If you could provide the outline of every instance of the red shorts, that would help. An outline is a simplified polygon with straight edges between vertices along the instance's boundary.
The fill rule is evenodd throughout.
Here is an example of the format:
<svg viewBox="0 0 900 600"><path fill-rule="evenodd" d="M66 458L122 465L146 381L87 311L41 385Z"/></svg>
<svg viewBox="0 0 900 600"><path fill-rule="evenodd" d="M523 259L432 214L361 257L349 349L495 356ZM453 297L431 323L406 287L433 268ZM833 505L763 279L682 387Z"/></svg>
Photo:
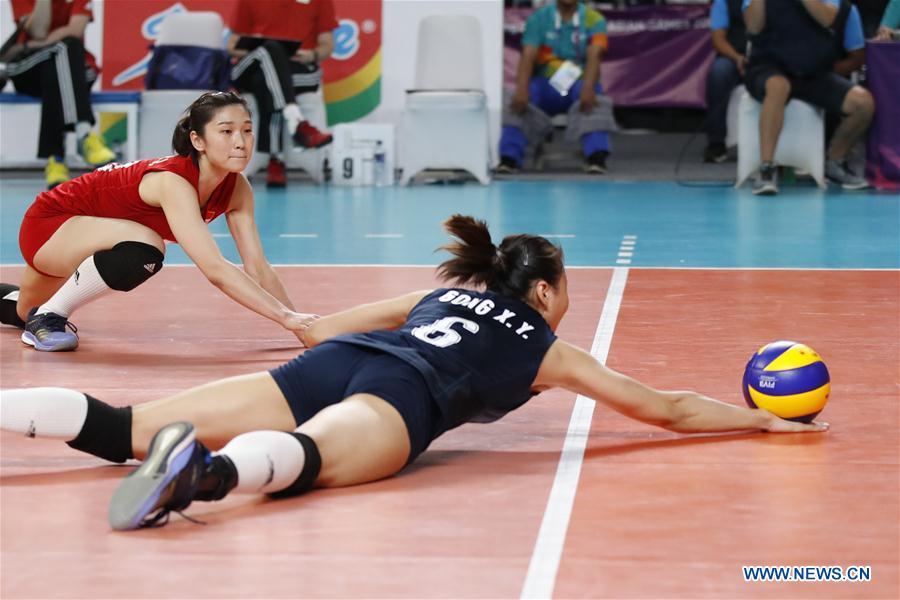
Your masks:
<svg viewBox="0 0 900 600"><path fill-rule="evenodd" d="M34 266L34 257L40 249L60 227L64 222L76 215L68 214L33 215L30 209L22 220L19 235L19 244L22 255L26 263L40 273L50 276Z"/></svg>

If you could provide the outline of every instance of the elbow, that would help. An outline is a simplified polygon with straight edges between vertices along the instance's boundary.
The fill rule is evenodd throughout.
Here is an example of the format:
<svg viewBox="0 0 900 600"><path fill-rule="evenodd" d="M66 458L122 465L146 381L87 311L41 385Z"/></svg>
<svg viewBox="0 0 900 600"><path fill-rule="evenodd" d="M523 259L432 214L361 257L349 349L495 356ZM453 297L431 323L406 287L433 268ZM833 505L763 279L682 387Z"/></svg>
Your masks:
<svg viewBox="0 0 900 600"><path fill-rule="evenodd" d="M321 327L316 327L316 323L310 326L303 332L302 337L304 343L308 348L312 348L318 345L328 338L323 333Z"/></svg>
<svg viewBox="0 0 900 600"><path fill-rule="evenodd" d="M686 394L679 394L668 399L665 414L661 416L654 424L667 430L680 433L685 433L693 431L689 424L692 416L686 405L688 397Z"/></svg>
<svg viewBox="0 0 900 600"><path fill-rule="evenodd" d="M228 264L217 264L213 266L203 268L202 271L209 282L221 290L226 284L227 280Z"/></svg>

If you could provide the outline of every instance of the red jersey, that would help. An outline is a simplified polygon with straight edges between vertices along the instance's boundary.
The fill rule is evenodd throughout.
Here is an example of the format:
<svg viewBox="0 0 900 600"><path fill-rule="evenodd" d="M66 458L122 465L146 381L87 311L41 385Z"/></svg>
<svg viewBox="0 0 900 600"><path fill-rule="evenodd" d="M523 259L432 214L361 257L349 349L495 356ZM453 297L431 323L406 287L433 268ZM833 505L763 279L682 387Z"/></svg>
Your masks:
<svg viewBox="0 0 900 600"><path fill-rule="evenodd" d="M188 181L197 190L199 180L199 169L190 157L176 155L121 164L113 163L69 181L39 195L25 216L39 218L60 215L76 215L102 217L131 220L143 224L157 233L165 240L176 241L162 208L149 205L142 200L137 189L145 173L164 171L172 172ZM229 173L223 181L214 189L202 211L202 219L208 223L227 210L234 190L237 174Z"/></svg>
<svg viewBox="0 0 900 600"><path fill-rule="evenodd" d="M338 27L332 0L240 0L235 19L231 26L232 30L239 34L296 40L302 41L302 49L312 49L317 46L317 38L319 34L332 31Z"/></svg>
<svg viewBox="0 0 900 600"><path fill-rule="evenodd" d="M51 20L48 30L48 34L54 30L67 25L72 16L83 15L88 17L89 21L94 21L91 9L91 0L51 0ZM12 7L15 22L32 13L35 5L35 0L12 0ZM95 57L86 50L85 55L87 64L99 74L100 70L97 65ZM22 43L33 38L24 30L20 35L18 42Z"/></svg>

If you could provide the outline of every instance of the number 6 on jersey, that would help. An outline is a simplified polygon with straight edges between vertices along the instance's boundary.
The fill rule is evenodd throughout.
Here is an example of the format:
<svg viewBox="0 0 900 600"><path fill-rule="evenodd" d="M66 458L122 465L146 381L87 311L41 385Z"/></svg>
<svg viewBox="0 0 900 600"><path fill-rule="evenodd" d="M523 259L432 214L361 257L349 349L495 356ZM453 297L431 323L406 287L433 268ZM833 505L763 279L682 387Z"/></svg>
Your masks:
<svg viewBox="0 0 900 600"><path fill-rule="evenodd" d="M461 341L462 337L457 331L453 329L453 325L457 323L461 324L466 331L474 334L479 331L479 325L472 321L458 317L445 317L435 321L429 325L425 325L414 328L411 333L414 337L437 347L445 348L455 344Z"/></svg>

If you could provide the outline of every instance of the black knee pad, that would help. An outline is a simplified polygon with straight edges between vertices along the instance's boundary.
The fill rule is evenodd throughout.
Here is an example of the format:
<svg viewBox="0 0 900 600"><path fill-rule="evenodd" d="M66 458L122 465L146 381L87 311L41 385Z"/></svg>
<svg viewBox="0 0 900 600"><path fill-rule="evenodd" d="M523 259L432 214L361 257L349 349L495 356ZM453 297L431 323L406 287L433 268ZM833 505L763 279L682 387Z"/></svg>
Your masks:
<svg viewBox="0 0 900 600"><path fill-rule="evenodd" d="M0 283L0 323L11 325L24 330L25 324L16 312L19 287L11 284Z"/></svg>
<svg viewBox="0 0 900 600"><path fill-rule="evenodd" d="M93 255L96 268L104 282L112 289L120 291L130 291L147 280L162 268L164 256L155 246L143 242L125 241L117 244L111 249L97 252Z"/></svg>
<svg viewBox="0 0 900 600"><path fill-rule="evenodd" d="M299 495L312 489L321 469L321 457L315 441L307 435L299 432L293 432L290 434L297 439L303 448L305 455L303 468L295 481L285 489L269 494L271 498L284 498Z"/></svg>

